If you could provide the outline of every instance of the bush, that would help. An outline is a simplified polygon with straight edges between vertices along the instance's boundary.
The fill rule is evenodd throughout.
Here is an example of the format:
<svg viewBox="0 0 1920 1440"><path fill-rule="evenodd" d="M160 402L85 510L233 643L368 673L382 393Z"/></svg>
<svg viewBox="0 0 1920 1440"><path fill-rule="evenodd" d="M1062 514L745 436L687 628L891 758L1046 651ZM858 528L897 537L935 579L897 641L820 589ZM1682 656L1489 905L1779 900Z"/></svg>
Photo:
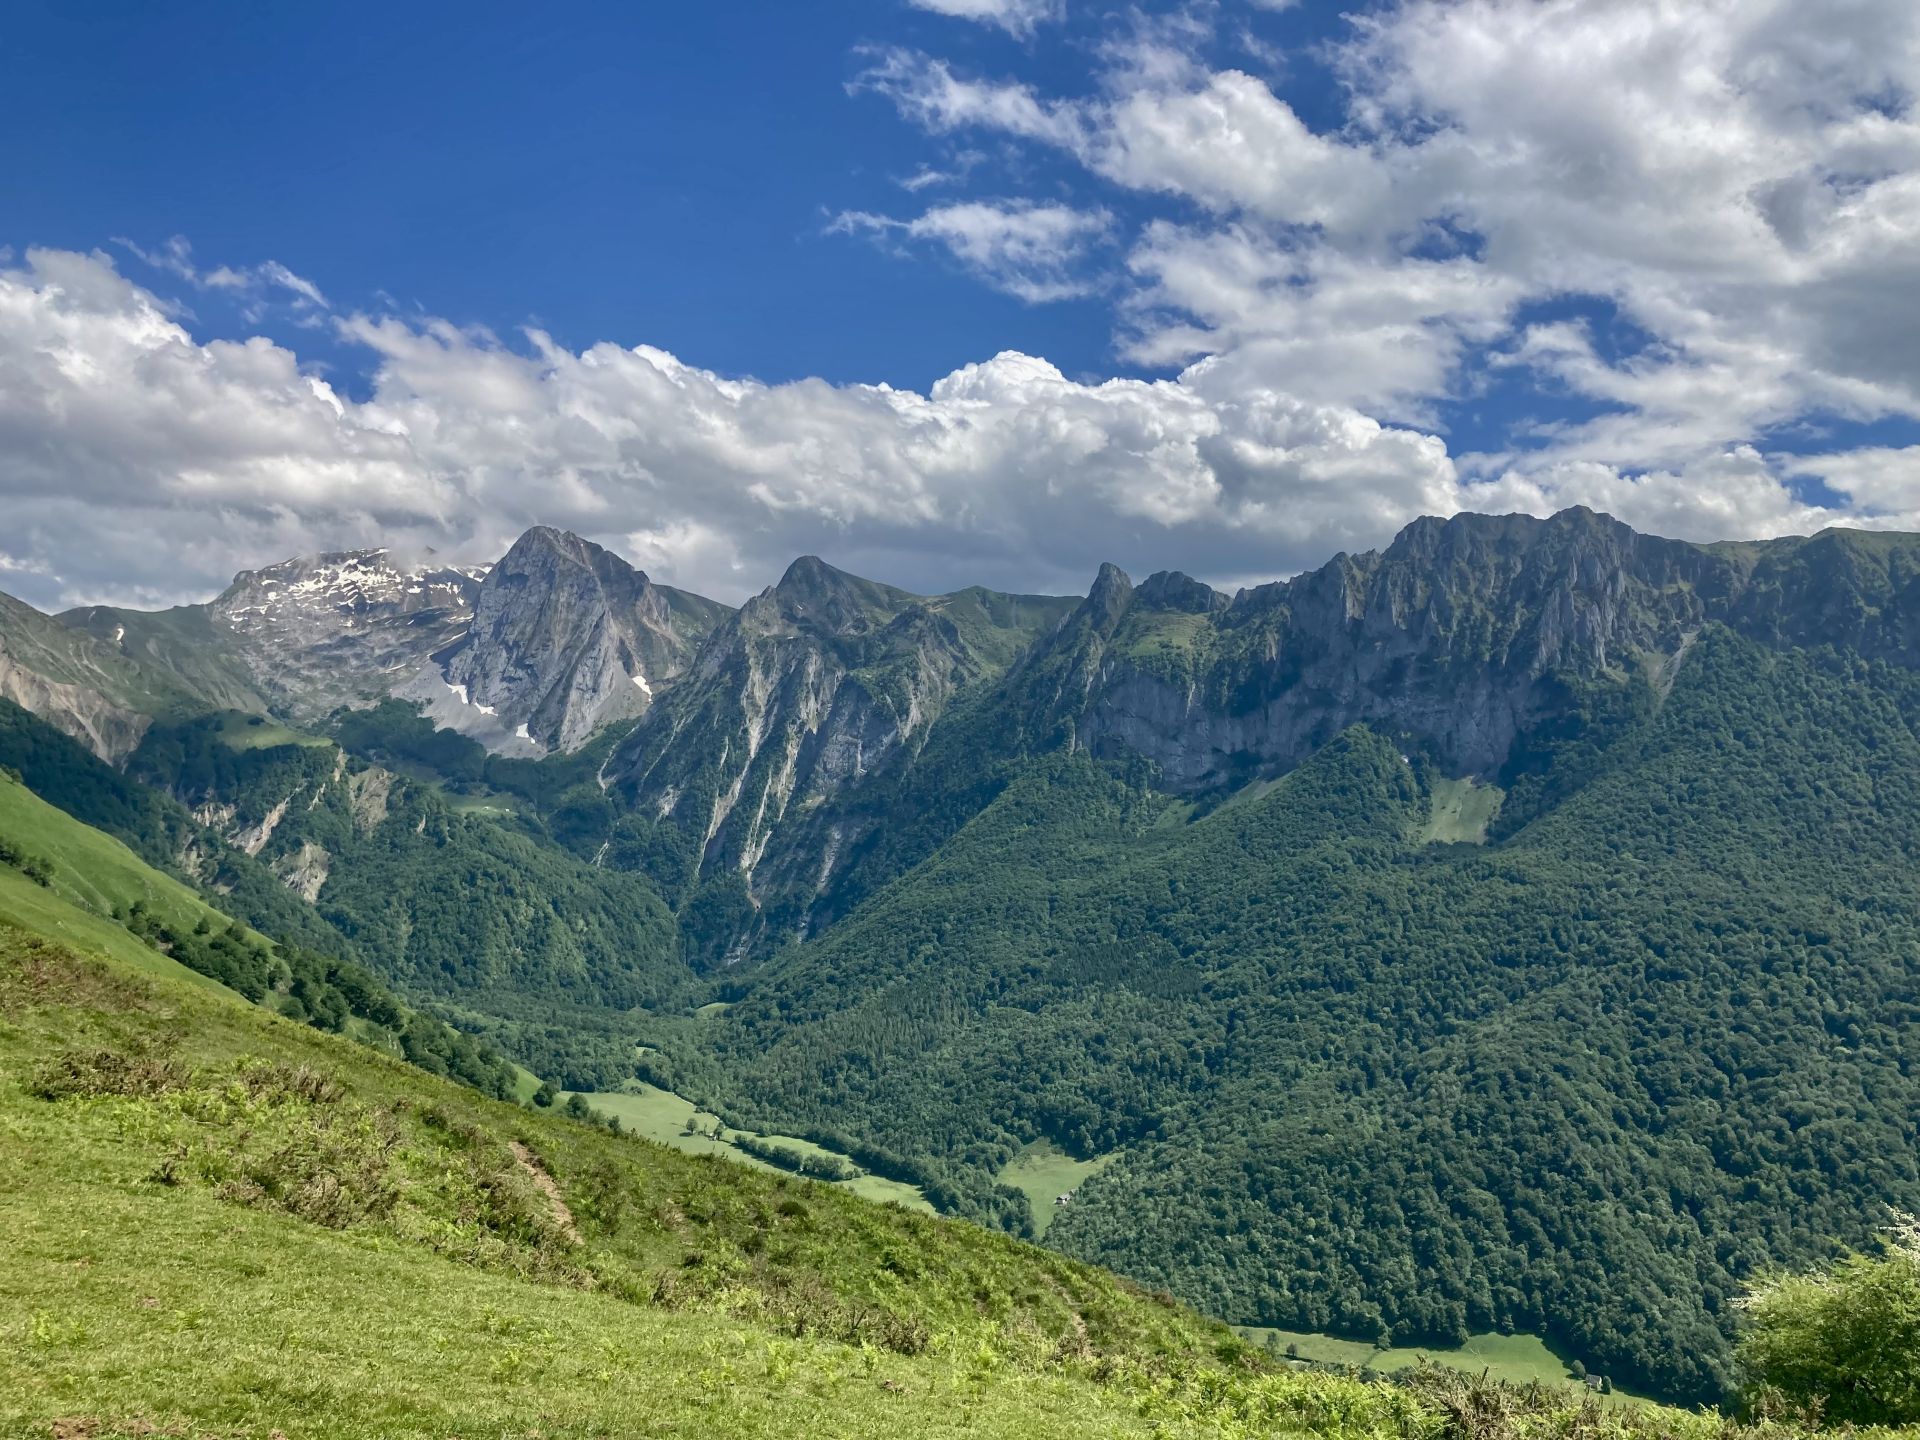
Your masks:
<svg viewBox="0 0 1920 1440"><path fill-rule="evenodd" d="M51 887L53 872L50 862L43 857L28 852L4 837L0 837L0 864L17 870L27 878L44 887Z"/></svg>
<svg viewBox="0 0 1920 1440"><path fill-rule="evenodd" d="M111 1050L67 1052L41 1068L29 1084L30 1093L47 1100L98 1096L151 1097L184 1087L188 1081L186 1069L168 1058L146 1055L130 1055Z"/></svg>
<svg viewBox="0 0 1920 1440"><path fill-rule="evenodd" d="M1763 1409L1776 1396L1817 1413L1828 1421L1866 1425L1900 1425L1920 1422L1920 1219L1897 1214L1880 1257L1851 1254L1824 1270L1808 1274L1776 1276L1764 1282L1743 1301L1749 1323L1738 1352L1750 1402Z"/></svg>

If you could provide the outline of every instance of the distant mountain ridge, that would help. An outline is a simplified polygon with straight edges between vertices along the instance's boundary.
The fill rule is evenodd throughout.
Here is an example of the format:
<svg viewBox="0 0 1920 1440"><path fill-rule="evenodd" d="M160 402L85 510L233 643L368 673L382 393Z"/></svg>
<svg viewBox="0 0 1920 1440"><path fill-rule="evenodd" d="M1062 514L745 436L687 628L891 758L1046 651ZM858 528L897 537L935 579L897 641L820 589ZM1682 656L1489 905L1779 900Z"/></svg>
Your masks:
<svg viewBox="0 0 1920 1440"><path fill-rule="evenodd" d="M1578 507L1550 517L1464 515L1414 521L1383 551L1337 556L1316 571L1226 597L1179 573L1158 573L1136 589L1116 567L1104 568L1085 604L1035 665L1054 679L1042 701L1095 753L1133 752L1152 762L1172 789L1202 790L1291 769L1351 723L1369 723L1431 742L1454 774L1494 774L1519 740L1559 704L1565 676L1595 677L1643 662L1675 663L1700 626L1715 621L1771 646L1839 645L1910 666L1920 657L1920 541L1911 536L1830 530L1808 539L1702 545L1644 536L1607 516Z"/></svg>
<svg viewBox="0 0 1920 1440"><path fill-rule="evenodd" d="M453 567L377 549L299 557L241 575L211 603L154 613L93 606L50 620L14 602L0 619L0 690L42 711L110 760L130 753L151 715L234 708L314 727L338 710L396 697L497 754L530 758L578 749L611 724L631 725L598 774L613 813L598 843L671 872L666 884L726 915L724 952L814 930L985 802L996 764L1059 744L1149 765L1159 787L1202 796L1287 773L1350 724L1365 723L1429 748L1451 775L1489 777L1582 702L1573 691L1650 666L1669 684L1701 626L1718 622L1771 647L1833 643L1908 666L1920 655L1920 545L1910 536L1834 530L1809 538L1703 545L1648 536L1581 507L1550 517L1461 515L1414 521L1384 550L1337 556L1315 571L1227 595L1177 571L1158 572L1137 586L1117 566L1103 566L1083 600L971 590L921 597L804 558L739 610L652 581L612 552L567 532L534 526L493 566ZM921 837L875 870L865 851L889 847L902 805L931 814L907 827ZM938 734L947 775L943 801L929 812L921 753Z"/></svg>
<svg viewBox="0 0 1920 1440"><path fill-rule="evenodd" d="M50 714L103 758L120 760L138 743L144 716L229 710L272 715L298 725L319 725L341 707L362 707L396 695L421 705L435 721L509 755L573 749L606 724L635 717L686 668L699 642L731 609L691 593L656 584L612 554L576 536L536 526L495 565L447 566L427 557L412 563L383 548L300 556L241 574L213 601L156 612L92 605L49 618L8 597L0 623L0 685L30 708Z"/></svg>

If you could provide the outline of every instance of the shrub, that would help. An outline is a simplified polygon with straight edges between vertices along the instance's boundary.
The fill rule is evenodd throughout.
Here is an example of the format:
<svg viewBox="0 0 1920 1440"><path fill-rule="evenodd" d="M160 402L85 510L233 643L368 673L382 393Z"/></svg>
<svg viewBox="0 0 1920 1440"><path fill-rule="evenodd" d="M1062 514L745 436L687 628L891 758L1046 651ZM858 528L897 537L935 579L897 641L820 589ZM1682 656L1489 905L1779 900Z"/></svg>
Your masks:
<svg viewBox="0 0 1920 1440"><path fill-rule="evenodd" d="M146 1097L185 1087L189 1074L178 1063L162 1058L103 1050L94 1052L70 1051L49 1063L36 1074L30 1086L31 1093L42 1099L54 1100L79 1096Z"/></svg>
<svg viewBox="0 0 1920 1440"><path fill-rule="evenodd" d="M1897 1214L1879 1257L1851 1253L1823 1271L1768 1278L1742 1301L1749 1322L1738 1353L1750 1401L1762 1409L1777 1396L1837 1423L1897 1425L1920 1422L1920 1219Z"/></svg>

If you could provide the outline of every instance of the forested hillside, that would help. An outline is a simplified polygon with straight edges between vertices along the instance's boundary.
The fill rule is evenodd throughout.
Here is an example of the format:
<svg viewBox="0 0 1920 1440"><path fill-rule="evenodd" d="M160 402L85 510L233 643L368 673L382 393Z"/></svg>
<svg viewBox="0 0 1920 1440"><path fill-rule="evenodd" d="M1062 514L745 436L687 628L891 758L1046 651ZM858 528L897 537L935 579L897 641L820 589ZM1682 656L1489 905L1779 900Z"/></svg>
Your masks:
<svg viewBox="0 0 1920 1440"><path fill-rule="evenodd" d="M492 1037L524 1062L576 1089L610 1088L628 1073L636 1031L626 1012L673 999L691 975L679 958L672 917L643 875L598 868L546 840L542 831L463 814L434 788L350 759L334 746L223 715L152 728L122 773L29 714L0 700L0 763L14 767L39 796L124 842L153 866L218 894L222 904L259 931L311 950L361 962L469 1029Z"/></svg>
<svg viewBox="0 0 1920 1440"><path fill-rule="evenodd" d="M146 945L94 908L112 894L143 893L171 924L206 908L186 890L0 776L0 833L34 830L44 848L32 864L0 863L0 1161L0 1432L25 1435L271 1434L379 1437L532 1432L558 1437L630 1432L790 1435L1295 1435L1337 1440L1519 1440L1547 1432L1577 1440L1800 1440L1809 1425L1610 1406L1571 1383L1524 1389L1427 1368L1388 1380L1304 1370L1179 1306L1090 1267L968 1226L869 1203L804 1179L728 1166L488 1098L387 1058L375 1030L343 1037L269 1013L300 985L255 1008ZM1850 1308L1907 1285L1912 1250L1898 1247L1765 1291L1752 1357L1794 1404L1836 1403L1867 1424L1915 1417L1903 1363L1850 1351L1830 1329Z"/></svg>
<svg viewBox="0 0 1920 1440"><path fill-rule="evenodd" d="M668 1078L766 1117L869 1140L973 1178L977 1210L1004 1216L1019 1203L987 1180L1021 1143L1046 1135L1080 1155L1124 1150L1053 1223L1048 1242L1171 1288L1237 1320L1442 1341L1494 1326L1547 1329L1590 1363L1669 1393L1714 1394L1727 1383L1728 1297L1755 1266L1817 1254L1832 1237L1864 1237L1882 1204L1920 1201L1911 1038L1920 1014L1916 692L1910 672L1829 652L1779 654L1710 628L1672 677L1634 677L1613 716L1562 742L1587 783L1527 823L1496 822L1494 845L1427 843L1426 821L1444 777L1425 757L1365 730L1351 730L1286 778L1201 815L1066 754L1038 761L951 844L817 945L782 955L723 1017L668 1045L680 1065ZM1520 755L1503 778L1521 792L1545 755Z"/></svg>

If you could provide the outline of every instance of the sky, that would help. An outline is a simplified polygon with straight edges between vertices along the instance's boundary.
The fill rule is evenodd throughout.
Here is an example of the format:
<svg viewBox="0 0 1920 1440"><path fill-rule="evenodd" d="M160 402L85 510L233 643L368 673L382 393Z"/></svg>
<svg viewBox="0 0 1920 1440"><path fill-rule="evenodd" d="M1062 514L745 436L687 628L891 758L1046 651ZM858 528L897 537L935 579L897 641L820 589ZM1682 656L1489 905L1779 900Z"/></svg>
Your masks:
<svg viewBox="0 0 1920 1440"><path fill-rule="evenodd" d="M1231 590L1383 544L1417 515L1595 506L1647 531L1704 540L1810 532L1830 524L1920 529L1920 15L1910 0L1169 0L859 0L617 5L10 3L0 61L0 587L44 608L204 600L239 570L318 550L371 546L480 562L536 522L569 528L616 549L657 579L737 602L805 553L924 594L974 584L1082 593L1100 564L1185 571Z"/></svg>

